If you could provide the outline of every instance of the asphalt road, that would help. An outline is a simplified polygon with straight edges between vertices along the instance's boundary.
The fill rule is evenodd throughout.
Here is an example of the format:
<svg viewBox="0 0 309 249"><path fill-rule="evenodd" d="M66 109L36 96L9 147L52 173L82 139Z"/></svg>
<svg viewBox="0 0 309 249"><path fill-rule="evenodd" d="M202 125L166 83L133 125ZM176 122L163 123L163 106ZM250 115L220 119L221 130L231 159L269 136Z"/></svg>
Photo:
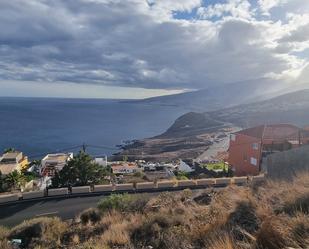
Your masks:
<svg viewBox="0 0 309 249"><path fill-rule="evenodd" d="M91 195L64 197L55 198L40 200L24 201L17 203L4 205L0 205L0 226L12 227L19 224L25 220L30 219L37 217L48 216L57 216L65 220L71 219L75 218L78 214L84 210L92 207L96 207L98 203L102 198L106 198L108 196L105 194L100 195ZM152 192L138 193L153 196L155 196L165 191L159 191ZM222 185L211 189L215 191L219 191L227 186ZM196 193L200 191L204 191L208 188L196 188L191 190ZM179 190L171 190L174 192L178 192L183 190L177 189ZM164 190L167 191L172 191L170 190Z"/></svg>
<svg viewBox="0 0 309 249"><path fill-rule="evenodd" d="M79 197L69 198L55 199L40 201L34 201L3 206L0 206L0 225L11 227L31 218L43 216L57 216L63 219L72 219L82 211L88 208L97 206L98 201L107 196L93 196L89 197Z"/></svg>
<svg viewBox="0 0 309 249"><path fill-rule="evenodd" d="M96 207L98 203L102 198L106 198L108 195L91 195L93 196L67 197L55 199L49 199L38 201L38 200L22 202L19 203L0 206L0 226L12 227L19 224L25 220L30 219L37 217L48 216L57 216L65 220L72 219L76 217L80 212L84 210L92 207ZM152 192L150 193L139 193L147 195L156 196L162 192ZM199 191L201 190L195 189L194 191ZM173 192L181 191L182 190L177 190Z"/></svg>

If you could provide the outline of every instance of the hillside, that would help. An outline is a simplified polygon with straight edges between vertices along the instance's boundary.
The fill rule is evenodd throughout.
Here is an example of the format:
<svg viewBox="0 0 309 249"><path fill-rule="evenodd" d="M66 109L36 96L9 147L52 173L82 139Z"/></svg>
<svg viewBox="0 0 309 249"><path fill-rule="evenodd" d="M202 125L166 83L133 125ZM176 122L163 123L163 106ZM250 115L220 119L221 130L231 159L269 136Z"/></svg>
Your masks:
<svg viewBox="0 0 309 249"><path fill-rule="evenodd" d="M207 132L208 131L212 129L220 128L224 126L224 123L215 120L206 114L204 115L200 115L200 113L193 112L189 112L189 113L183 115L177 119L176 120L171 127L167 129L167 131L157 137L160 138L187 137L192 136Z"/></svg>
<svg viewBox="0 0 309 249"><path fill-rule="evenodd" d="M299 91L286 94L270 99L253 103L240 105L209 112L197 113L187 113L178 118L174 123L163 135L171 137L174 134L193 134L197 134L200 130L202 134L205 130L227 123L231 123L240 126L245 127L257 125L265 123L291 123L302 126L309 124L309 89Z"/></svg>
<svg viewBox="0 0 309 249"><path fill-rule="evenodd" d="M173 160L179 158L196 158L207 150L213 143L213 137L223 132L227 128L236 129L249 127L266 123L290 123L301 126L305 126L309 124L309 90L302 90L295 92L286 94L270 99L249 104L244 104L232 107L209 112L197 113L199 112L190 112L183 115L177 119L172 126L168 128L166 132L155 137L141 140L126 148L120 154L120 158L124 155L131 155L132 160L142 158L152 160ZM225 132L225 135L229 134Z"/></svg>
<svg viewBox="0 0 309 249"><path fill-rule="evenodd" d="M157 97L134 101L136 103L152 105L167 105L184 107L187 110L191 110L197 112L211 111L233 106L254 101L263 100L279 95L278 90L284 88L280 82L268 79L258 79L260 80L255 80L243 82L239 82L215 86L200 90L178 94L159 97Z"/></svg>
<svg viewBox="0 0 309 249"><path fill-rule="evenodd" d="M249 104L236 106L237 107L228 108L213 112L204 113L203 115L210 116L215 119L225 122L230 122L244 127L256 125L266 123L292 123L297 125L302 126L309 124L309 117L308 113L309 109L309 89L299 91L286 94L267 100Z"/></svg>
<svg viewBox="0 0 309 249"><path fill-rule="evenodd" d="M241 187L231 185L223 190L215 191L210 190L198 191L185 190L181 192L166 192L156 196L144 194L140 195L113 195L103 198L95 208L86 210L73 220L63 221L55 217L38 217L11 228L0 227L0 249L14 249L7 241L17 238L22 240L22 248L59 249L99 249L103 248L126 249L186 249L190 248L229 249L268 249L291 248L309 248L309 177L306 173L296 176L293 182L274 181Z"/></svg>

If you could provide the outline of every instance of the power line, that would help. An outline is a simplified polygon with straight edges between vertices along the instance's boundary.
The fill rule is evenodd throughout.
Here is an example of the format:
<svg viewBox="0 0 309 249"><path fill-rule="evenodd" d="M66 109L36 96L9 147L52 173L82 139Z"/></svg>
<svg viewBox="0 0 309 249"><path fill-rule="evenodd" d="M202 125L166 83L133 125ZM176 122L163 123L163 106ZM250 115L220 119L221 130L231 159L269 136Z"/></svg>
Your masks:
<svg viewBox="0 0 309 249"><path fill-rule="evenodd" d="M45 156L47 154L54 154L63 152L71 150L80 148L81 150L85 152L87 148L88 147L92 148L96 148L108 150L116 151L119 149L115 148L105 145L93 145L85 144L84 142L84 144L72 146L73 147L62 148L64 149L59 149L54 151L50 151L45 153L34 154L27 156L30 158L36 158Z"/></svg>

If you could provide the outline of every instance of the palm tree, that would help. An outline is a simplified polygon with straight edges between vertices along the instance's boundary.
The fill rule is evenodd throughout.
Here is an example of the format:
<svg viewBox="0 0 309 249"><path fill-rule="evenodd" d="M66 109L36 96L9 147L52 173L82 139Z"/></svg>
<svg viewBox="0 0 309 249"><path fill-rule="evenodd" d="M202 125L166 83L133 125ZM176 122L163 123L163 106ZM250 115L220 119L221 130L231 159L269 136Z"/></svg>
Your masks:
<svg viewBox="0 0 309 249"><path fill-rule="evenodd" d="M16 189L16 188L21 186L24 181L24 179L23 175L22 175L16 170L14 170L14 171L10 173L6 176L4 180L8 186L8 187L12 189Z"/></svg>

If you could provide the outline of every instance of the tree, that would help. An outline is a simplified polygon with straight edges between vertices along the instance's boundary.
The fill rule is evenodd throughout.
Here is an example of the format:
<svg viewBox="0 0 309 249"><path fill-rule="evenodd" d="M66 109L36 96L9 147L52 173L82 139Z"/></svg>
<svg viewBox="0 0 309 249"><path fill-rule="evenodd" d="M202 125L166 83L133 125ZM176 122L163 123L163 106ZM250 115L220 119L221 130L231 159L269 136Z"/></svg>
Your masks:
<svg viewBox="0 0 309 249"><path fill-rule="evenodd" d="M74 185L72 186L82 186L92 184L96 184L100 182L105 176L110 175L110 171L108 168L104 168L98 164L93 162L92 158L84 152L79 152L74 158L67 163L59 173L54 176L52 180L52 184L54 187Z"/></svg>
<svg viewBox="0 0 309 249"><path fill-rule="evenodd" d="M6 176L4 180L6 184L7 184L10 189L16 189L25 183L25 180L23 175L21 174L16 170L15 170L7 175Z"/></svg>

